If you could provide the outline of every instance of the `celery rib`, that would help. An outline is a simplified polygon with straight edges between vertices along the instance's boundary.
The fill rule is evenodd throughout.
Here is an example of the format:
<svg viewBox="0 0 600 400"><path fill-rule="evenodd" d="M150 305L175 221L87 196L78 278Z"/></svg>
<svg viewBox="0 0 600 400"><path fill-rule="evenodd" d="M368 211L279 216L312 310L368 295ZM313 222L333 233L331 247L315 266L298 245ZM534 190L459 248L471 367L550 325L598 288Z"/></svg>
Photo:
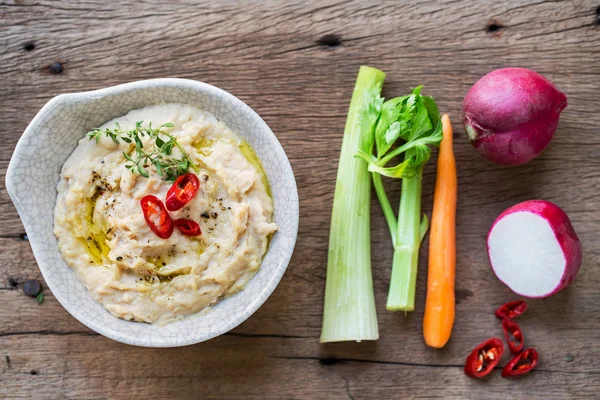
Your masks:
<svg viewBox="0 0 600 400"><path fill-rule="evenodd" d="M376 192L379 201L385 217L392 238L392 242L395 242L396 239L397 223L396 217L390 203L384 188L381 175L374 173L372 175L373 182Z"/></svg>
<svg viewBox="0 0 600 400"><path fill-rule="evenodd" d="M422 180L420 175L402 179L402 188L396 238L394 242L394 253L390 286L386 308L391 311L414 311L414 304L418 262L418 257L421 239L421 196Z"/></svg>
<svg viewBox="0 0 600 400"><path fill-rule="evenodd" d="M361 150L371 152L373 130L379 114L379 110L373 110L374 96L378 99L385 76L384 72L364 66L360 68L349 109L345 127L337 175L331 223L323 320L321 342L378 340L378 330L372 280L370 238L370 201L371 175L364 160L354 156Z"/></svg>

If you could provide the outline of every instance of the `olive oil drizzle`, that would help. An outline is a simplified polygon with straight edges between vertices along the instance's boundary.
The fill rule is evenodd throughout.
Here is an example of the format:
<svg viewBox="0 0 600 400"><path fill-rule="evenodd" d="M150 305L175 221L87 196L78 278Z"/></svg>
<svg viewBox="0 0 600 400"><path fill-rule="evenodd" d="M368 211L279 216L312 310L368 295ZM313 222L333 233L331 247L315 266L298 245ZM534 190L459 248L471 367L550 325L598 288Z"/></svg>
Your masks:
<svg viewBox="0 0 600 400"><path fill-rule="evenodd" d="M257 155L251 145L246 141L242 139L238 139L235 143L246 159L256 170L260 177L269 197L272 197L270 186L264 169ZM203 138L194 146L200 153L206 156L210 155L212 151L211 147L215 141L220 141L226 143L233 143L234 141L228 138L220 137L221 138L213 139Z"/></svg>

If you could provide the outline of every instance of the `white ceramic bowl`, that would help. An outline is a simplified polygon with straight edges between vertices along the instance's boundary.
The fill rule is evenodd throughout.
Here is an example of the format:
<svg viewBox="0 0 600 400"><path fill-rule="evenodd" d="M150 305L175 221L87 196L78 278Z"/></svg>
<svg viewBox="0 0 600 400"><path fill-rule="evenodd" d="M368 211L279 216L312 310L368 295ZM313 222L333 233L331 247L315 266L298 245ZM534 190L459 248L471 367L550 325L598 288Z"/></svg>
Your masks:
<svg viewBox="0 0 600 400"><path fill-rule="evenodd" d="M21 217L37 262L47 284L54 295L69 313L91 329L109 338L132 345L155 347L170 347L194 344L220 335L239 325L260 307L275 289L286 269L293 251L297 235L299 214L297 187L291 166L278 140L264 121L247 105L229 93L210 85L196 81L180 79L154 79L135 82L88 92L60 95L50 100L33 119L18 142L7 171L6 180L7 190ZM185 103L209 111L250 143L261 160L271 186L274 203L274 220L280 228L273 238L260 270L242 292L221 301L208 314L190 316L180 321L163 326L127 321L114 317L100 304L93 300L74 272L63 260L57 248L57 241L53 233L53 214L56 198L56 184L63 164L87 131L131 110L163 102Z"/></svg>

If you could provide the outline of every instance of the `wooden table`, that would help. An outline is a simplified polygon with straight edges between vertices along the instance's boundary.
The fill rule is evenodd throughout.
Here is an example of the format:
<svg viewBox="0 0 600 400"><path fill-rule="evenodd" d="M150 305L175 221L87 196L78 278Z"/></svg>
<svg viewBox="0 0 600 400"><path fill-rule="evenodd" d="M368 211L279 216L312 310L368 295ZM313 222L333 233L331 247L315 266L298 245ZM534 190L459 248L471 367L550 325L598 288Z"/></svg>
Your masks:
<svg viewBox="0 0 600 400"><path fill-rule="evenodd" d="M89 330L64 311L46 287L42 306L22 293L25 279L42 279L18 216L0 180L0 398L146 398L263 399L514 398L598 398L600 385L600 243L598 239L600 172L600 10L598 1L425 1L374 5L367 1L252 2L247 4L214 1L201 4L155 0L125 3L90 0L81 3L10 1L0 4L0 71L4 88L0 97L0 173L3 177L16 142L31 119L48 100L59 93L83 91L146 78L181 77L205 81L233 93L255 109L273 129L288 154L296 176L301 202L300 228L295 254L280 285L262 308L239 328L209 342L176 349L145 349L116 343ZM405 317L384 310L393 248L375 196L372 203L372 241L374 282L381 339L377 342L319 345L332 197L345 116L359 65L373 65L389 73L383 92L388 97L405 93L419 83L454 120L459 181L456 326L451 341L443 351L426 348L421 330L426 270L427 240L423 247L417 293L417 311ZM529 311L520 319L528 345L538 349L541 357L538 370L518 380L503 380L498 373L484 382L467 378L462 369L466 355L479 342L501 332L492 310L515 296L494 277L486 260L485 239L488 228L501 210L520 201L536 198L557 202L569 214L584 247L584 262L578 277L568 289L549 299L531 301ZM462 99L469 87L483 74L502 66L525 66L544 74L568 95L569 107L563 112L555 139L542 156L522 167L502 168L483 161L468 143L459 119ZM431 212L434 163L426 167L423 200L426 211ZM400 196L398 186L392 185L393 202Z"/></svg>

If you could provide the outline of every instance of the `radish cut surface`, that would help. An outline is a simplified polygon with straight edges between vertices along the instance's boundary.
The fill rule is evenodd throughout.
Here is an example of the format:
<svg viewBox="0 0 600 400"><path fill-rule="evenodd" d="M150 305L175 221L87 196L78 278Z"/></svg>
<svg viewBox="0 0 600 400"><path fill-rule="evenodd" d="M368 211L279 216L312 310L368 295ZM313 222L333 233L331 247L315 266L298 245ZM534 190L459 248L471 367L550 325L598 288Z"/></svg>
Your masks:
<svg viewBox="0 0 600 400"><path fill-rule="evenodd" d="M564 277L567 266L567 261L560 243L557 238L553 229L547 219L535 213L524 211L518 211L503 216L497 220L490 232L488 238L488 251L492 267L497 277L516 293L528 297L545 297L556 291Z"/></svg>

